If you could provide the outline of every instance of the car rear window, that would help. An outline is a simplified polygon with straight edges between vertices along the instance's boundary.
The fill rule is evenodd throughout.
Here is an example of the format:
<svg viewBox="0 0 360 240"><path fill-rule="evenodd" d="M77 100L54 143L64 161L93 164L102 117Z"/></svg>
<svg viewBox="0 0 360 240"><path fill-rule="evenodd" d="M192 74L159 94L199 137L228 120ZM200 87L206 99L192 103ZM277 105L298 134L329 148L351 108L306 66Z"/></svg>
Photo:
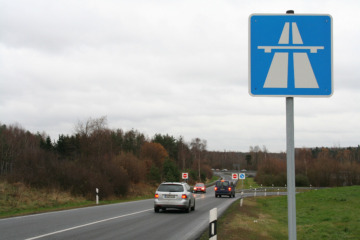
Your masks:
<svg viewBox="0 0 360 240"><path fill-rule="evenodd" d="M216 181L216 186L218 187L223 186L224 187L228 187L229 186L229 182L227 181L222 182L218 181L217 183Z"/></svg>
<svg viewBox="0 0 360 240"><path fill-rule="evenodd" d="M183 192L184 190L183 186L182 185L166 184L161 184L158 189L158 191L167 192Z"/></svg>

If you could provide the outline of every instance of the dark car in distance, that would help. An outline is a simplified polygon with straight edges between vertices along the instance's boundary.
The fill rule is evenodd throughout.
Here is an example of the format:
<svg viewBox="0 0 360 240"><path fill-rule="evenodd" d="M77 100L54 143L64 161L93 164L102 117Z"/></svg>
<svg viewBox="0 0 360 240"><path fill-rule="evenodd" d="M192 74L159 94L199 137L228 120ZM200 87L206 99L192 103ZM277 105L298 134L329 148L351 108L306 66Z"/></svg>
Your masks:
<svg viewBox="0 0 360 240"><path fill-rule="evenodd" d="M224 180L218 180L220 181L216 181L215 186L215 197L220 197L223 195L229 196L231 199L231 197L235 197L235 186L233 182L232 181Z"/></svg>

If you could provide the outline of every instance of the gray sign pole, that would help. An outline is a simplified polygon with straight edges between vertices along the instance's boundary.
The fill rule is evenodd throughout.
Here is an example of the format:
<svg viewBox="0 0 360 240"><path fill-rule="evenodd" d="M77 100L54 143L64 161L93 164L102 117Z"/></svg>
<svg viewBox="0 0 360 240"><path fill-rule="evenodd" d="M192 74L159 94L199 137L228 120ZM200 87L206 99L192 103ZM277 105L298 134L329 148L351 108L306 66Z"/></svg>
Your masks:
<svg viewBox="0 0 360 240"><path fill-rule="evenodd" d="M286 134L287 142L286 146L287 150L287 189L288 211L288 240L297 240L296 219L296 199L295 192L296 194L295 185L295 163L294 130L294 97L286 97ZM288 10L285 14L294 14L294 10Z"/></svg>
<svg viewBox="0 0 360 240"><path fill-rule="evenodd" d="M287 145L286 143L287 153L287 191L288 213L288 232L289 240L296 240L297 236L296 227L296 208L295 185L295 167L294 136L294 97L286 97L286 137Z"/></svg>

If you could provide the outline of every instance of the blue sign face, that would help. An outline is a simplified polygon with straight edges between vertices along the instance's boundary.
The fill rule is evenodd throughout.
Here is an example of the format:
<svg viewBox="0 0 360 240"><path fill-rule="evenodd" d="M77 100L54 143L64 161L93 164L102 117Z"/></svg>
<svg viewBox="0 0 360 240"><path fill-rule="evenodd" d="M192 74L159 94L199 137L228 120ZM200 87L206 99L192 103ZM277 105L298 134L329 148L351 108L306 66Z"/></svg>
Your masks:
<svg viewBox="0 0 360 240"><path fill-rule="evenodd" d="M326 97L331 96L333 92L332 73L332 19L330 15L292 15L250 15L249 22L249 93L253 96L311 96Z"/></svg>
<svg viewBox="0 0 360 240"><path fill-rule="evenodd" d="M243 173L239 175L239 179L245 179L245 173L244 175Z"/></svg>

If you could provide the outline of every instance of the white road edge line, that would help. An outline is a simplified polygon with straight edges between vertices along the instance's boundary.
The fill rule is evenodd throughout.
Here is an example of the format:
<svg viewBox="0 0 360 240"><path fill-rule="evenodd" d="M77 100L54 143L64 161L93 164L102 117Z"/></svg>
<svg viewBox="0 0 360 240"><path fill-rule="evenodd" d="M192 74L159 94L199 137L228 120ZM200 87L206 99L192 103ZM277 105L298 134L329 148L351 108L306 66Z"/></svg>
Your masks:
<svg viewBox="0 0 360 240"><path fill-rule="evenodd" d="M141 211L132 213L119 216L106 219L81 225L70 228L65 229L53 232L38 236L30 238L24 239L27 240L32 240L42 238L48 236L53 235L64 232L80 228L95 224L112 220L120 218L129 216L134 215L148 211L152 210L154 209L148 209Z"/></svg>

